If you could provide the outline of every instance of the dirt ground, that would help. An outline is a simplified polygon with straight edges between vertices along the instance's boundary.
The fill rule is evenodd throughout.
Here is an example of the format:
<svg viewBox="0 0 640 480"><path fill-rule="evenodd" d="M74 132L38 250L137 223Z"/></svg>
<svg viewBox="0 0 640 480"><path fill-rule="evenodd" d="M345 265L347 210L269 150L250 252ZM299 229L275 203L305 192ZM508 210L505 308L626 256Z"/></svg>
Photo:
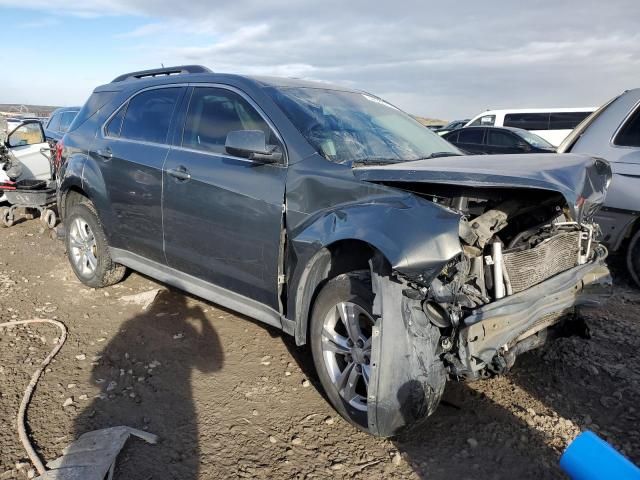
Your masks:
<svg viewBox="0 0 640 480"><path fill-rule="evenodd" d="M439 479L564 478L557 466L559 454L578 432L589 428L614 444L638 464L640 459L640 293L621 283L607 308L593 311L586 316L593 337L589 340L575 337L560 339L546 349L522 355L510 376L466 385L449 383L444 401L426 426L408 436L391 440L376 439L358 431L337 416L323 396L307 352L296 348L291 339L275 330L132 273L122 283L101 291L83 287L75 278L67 262L62 242L51 239L34 220L0 230L0 322L37 317L56 318L66 323L70 333L67 342L38 385L27 414L33 440L45 460L56 458L63 448L85 431L125 424L157 434L161 441L153 446L132 438L119 456L116 478L129 480L247 478L420 478ZM33 371L51 348L58 333L52 326L0 329L0 479L28 478L30 467L17 436L15 417L23 391ZM160 288L160 293L149 309L123 301L121 297Z"/></svg>

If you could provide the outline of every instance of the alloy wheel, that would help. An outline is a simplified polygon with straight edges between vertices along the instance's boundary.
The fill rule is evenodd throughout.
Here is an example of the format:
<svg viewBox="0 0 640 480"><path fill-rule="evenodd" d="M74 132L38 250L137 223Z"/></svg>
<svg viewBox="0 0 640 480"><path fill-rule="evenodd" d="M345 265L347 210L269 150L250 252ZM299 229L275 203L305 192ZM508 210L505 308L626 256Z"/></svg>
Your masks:
<svg viewBox="0 0 640 480"><path fill-rule="evenodd" d="M85 277L91 277L95 272L98 264L97 253L97 245L94 233L88 223L79 216L73 220L69 233L69 237L70 255L75 266L79 273Z"/></svg>
<svg viewBox="0 0 640 480"><path fill-rule="evenodd" d="M323 322L322 339L322 349L324 361L330 378L343 400L357 410L366 411L370 372L372 328L375 322L370 314L358 304L350 302L340 302L328 312Z"/></svg>

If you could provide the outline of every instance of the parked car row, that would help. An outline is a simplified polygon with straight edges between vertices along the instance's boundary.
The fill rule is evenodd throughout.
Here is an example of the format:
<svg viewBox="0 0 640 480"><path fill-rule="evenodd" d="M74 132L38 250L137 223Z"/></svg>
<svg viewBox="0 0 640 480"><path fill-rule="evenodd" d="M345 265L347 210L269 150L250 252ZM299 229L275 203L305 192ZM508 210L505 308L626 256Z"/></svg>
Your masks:
<svg viewBox="0 0 640 480"><path fill-rule="evenodd" d="M524 153L555 153L555 147L541 137L523 129L504 127L465 127L448 133L442 136L448 141L469 154L501 154Z"/></svg>
<svg viewBox="0 0 640 480"><path fill-rule="evenodd" d="M489 110L481 113L469 120L456 120L441 128L435 130L439 135L443 136L459 129L473 127L489 127L518 129L514 133L519 136L523 135L522 131L526 131L532 134L523 141L527 144L532 146L533 150L527 150L525 144L523 152L537 152L538 148L547 149L555 149L578 124L596 110L588 106L587 108L545 108L531 109ZM472 142L461 142L474 145L491 145L496 143L488 143L489 138L478 139L479 132L468 135L474 138ZM512 148L512 141L507 140L509 136L507 131L503 130L503 140ZM455 135L448 136L453 143L457 142ZM476 153L491 153L486 148ZM494 130L498 142L498 132ZM478 147L473 147L476 151Z"/></svg>
<svg viewBox="0 0 640 480"><path fill-rule="evenodd" d="M596 109L591 107L583 108L549 108L527 109L497 110L491 110L483 112L469 121L466 126L511 127L527 130L543 138L556 148L576 126Z"/></svg>
<svg viewBox="0 0 640 480"><path fill-rule="evenodd" d="M611 278L605 263L607 251L598 241L594 216L603 202L613 173L607 161L587 155L538 153L552 151L548 143L519 128L467 127L439 136L379 97L361 91L301 80L217 74L202 66L182 66L127 73L96 89L55 148L57 204L71 267L82 283L98 289L121 281L128 267L285 331L300 345L310 345L316 371L330 402L345 419L371 434L388 437L420 423L436 410L447 380L475 380L509 372L519 354L540 346L558 334L582 329L574 308L595 306L611 294ZM468 156L446 138L466 149L467 144L506 155ZM13 133L7 143L15 152L36 140Z"/></svg>

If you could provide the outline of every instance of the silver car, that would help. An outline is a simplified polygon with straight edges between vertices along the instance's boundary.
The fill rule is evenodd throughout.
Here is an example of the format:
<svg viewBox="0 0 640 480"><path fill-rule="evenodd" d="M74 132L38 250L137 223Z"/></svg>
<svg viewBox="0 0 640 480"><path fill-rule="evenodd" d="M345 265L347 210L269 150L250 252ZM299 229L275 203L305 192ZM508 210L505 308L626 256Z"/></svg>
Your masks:
<svg viewBox="0 0 640 480"><path fill-rule="evenodd" d="M601 226L604 242L611 251L625 253L628 270L635 283L640 287L640 88L626 91L608 102L587 118L562 142L558 149L558 153L582 153L606 159L611 163L613 177L604 205L595 218Z"/></svg>

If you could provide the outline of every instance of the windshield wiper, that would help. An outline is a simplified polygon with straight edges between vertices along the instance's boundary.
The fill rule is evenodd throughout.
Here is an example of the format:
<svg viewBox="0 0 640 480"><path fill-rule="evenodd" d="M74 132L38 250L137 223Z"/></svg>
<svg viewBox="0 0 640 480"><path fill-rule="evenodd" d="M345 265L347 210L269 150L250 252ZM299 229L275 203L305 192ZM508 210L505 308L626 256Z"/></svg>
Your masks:
<svg viewBox="0 0 640 480"><path fill-rule="evenodd" d="M352 164L355 167L361 166L384 165L415 161L444 157L451 156L462 156L462 154L454 152L449 152L443 151L433 153L428 156L414 159L404 159L381 157L370 157L358 159L354 160Z"/></svg>
<svg viewBox="0 0 640 480"><path fill-rule="evenodd" d="M444 151L440 152L435 152L431 154L428 156L417 159L415 160L424 160L429 159L446 157L453 156L463 156L462 154L454 152L449 152Z"/></svg>
<svg viewBox="0 0 640 480"><path fill-rule="evenodd" d="M374 165L384 165L398 163L404 161L397 158L377 157L369 157L365 158L357 159L353 161L353 166Z"/></svg>

